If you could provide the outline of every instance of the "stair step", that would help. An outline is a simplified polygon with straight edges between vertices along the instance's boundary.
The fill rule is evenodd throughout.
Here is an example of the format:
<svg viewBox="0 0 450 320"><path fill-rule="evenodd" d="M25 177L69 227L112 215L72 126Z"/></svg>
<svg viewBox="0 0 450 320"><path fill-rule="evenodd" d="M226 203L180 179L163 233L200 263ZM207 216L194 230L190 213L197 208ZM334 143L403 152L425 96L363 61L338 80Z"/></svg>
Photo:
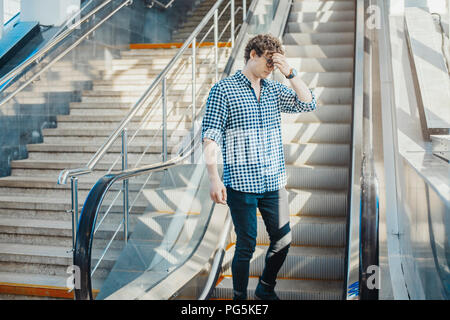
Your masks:
<svg viewBox="0 0 450 320"><path fill-rule="evenodd" d="M66 211L71 208L71 201L70 197L38 197L30 195L19 195L4 196L0 196L0 216L5 218L18 219L31 219L67 221L71 221L72 217L71 213ZM138 203L133 206L132 214L139 214L144 212L147 204L143 207ZM118 204L117 206L113 205L111 209L113 214L117 212L122 212L123 210L122 204ZM79 211L83 206L84 202L84 198L79 197Z"/></svg>
<svg viewBox="0 0 450 320"><path fill-rule="evenodd" d="M126 59L129 58L134 58L138 56L149 56L154 57L159 56L168 57L174 57L179 50L179 48L173 48L169 49L163 48L159 48L157 49L142 49L122 50L121 53L122 58ZM214 51L213 47L202 47L196 49L197 55L207 55ZM232 49L228 48L218 48L220 53L226 52L230 53ZM192 52L190 48L185 55L189 55Z"/></svg>
<svg viewBox="0 0 450 320"><path fill-rule="evenodd" d="M285 51L286 56L314 58L320 58L343 57L353 57L354 53L354 48L353 44L319 45L301 45L303 46L294 45L288 44L290 45L284 45Z"/></svg>
<svg viewBox="0 0 450 320"><path fill-rule="evenodd" d="M85 113L83 114L57 115L58 128L63 128L60 124L67 123L78 123L80 130L83 126L83 124L94 123L98 126L109 123L116 123L118 128L118 126L125 117L122 115L105 115L89 114ZM176 109L172 111L172 114L168 114L167 118L167 122L174 122L178 123L182 121L186 121L187 123L191 124L191 112L184 112L187 114L179 114L183 112L178 111L175 115ZM143 126L143 128L146 128L146 124L152 122L156 122L161 126L163 117L160 111L159 114L152 114ZM129 121L132 123L136 123L140 124L142 117L135 116Z"/></svg>
<svg viewBox="0 0 450 320"><path fill-rule="evenodd" d="M85 164L89 162L92 158L96 151L62 152L55 150L50 151L39 148L32 151L28 150L28 160L61 160L65 161L70 160L70 161L74 160L79 161ZM161 152L157 153L148 153L144 155L143 159L141 159L141 154L128 153L128 159L129 163L134 163L139 160L143 163L147 164L160 162L162 159ZM103 157L101 161L104 162L110 162L121 161L117 159L120 155L119 152L107 152ZM169 153L169 159L173 156Z"/></svg>
<svg viewBox="0 0 450 320"><path fill-rule="evenodd" d="M352 106L349 104L322 104L317 107L317 109L312 112L308 112L296 114L292 114L282 113L283 124L292 123L315 123L319 122L324 124L327 123L351 123L352 117ZM47 129L50 130L56 130L54 129Z"/></svg>
<svg viewBox="0 0 450 320"><path fill-rule="evenodd" d="M290 143L284 145L285 162L292 165L349 165L350 144L336 144L314 143Z"/></svg>
<svg viewBox="0 0 450 320"><path fill-rule="evenodd" d="M354 25L354 21L344 20L346 21L339 21L321 22L317 21L311 22L287 22L286 31L290 33L293 32L308 33L331 32L354 32L355 28Z"/></svg>
<svg viewBox="0 0 450 320"><path fill-rule="evenodd" d="M42 152L61 152L74 153L81 152L85 153L88 152L92 153L92 157L97 151L101 145L97 144L74 145L70 144L59 144L42 143L38 144L30 144L26 146L29 152L37 151ZM161 153L162 143L160 142L156 142L150 146L147 144L132 144L128 146L128 153L136 153L141 154L145 151L149 153ZM122 149L121 145L114 145L107 151L110 153L121 153ZM174 144L168 144L167 148L169 153L173 151L178 147Z"/></svg>
<svg viewBox="0 0 450 320"><path fill-rule="evenodd" d="M58 92L70 92L88 90L92 90L93 86L91 81L76 82L64 81L59 82L55 83L54 81L41 80L43 81L38 81L32 85L23 90L23 92L43 93Z"/></svg>
<svg viewBox="0 0 450 320"><path fill-rule="evenodd" d="M285 33L283 37L283 44L286 45L332 45L353 44L354 38L354 32L340 32L318 33L295 33L291 32L289 33Z"/></svg>
<svg viewBox="0 0 450 320"><path fill-rule="evenodd" d="M286 278L332 280L341 280L344 272L344 248L315 247L295 246L291 246L285 261L278 274L278 278ZM257 245L250 263L250 276L258 277L262 275L265 264L265 258L269 245ZM222 276L232 276L231 266L231 262L233 258L236 246L233 244L227 251L224 258L223 268L227 268L223 272Z"/></svg>
<svg viewBox="0 0 450 320"><path fill-rule="evenodd" d="M0 190L3 195L24 195L29 196L33 194L37 197L63 197L70 200L71 195L70 184L64 185L57 185L57 176L53 177L45 176L9 176L7 177L0 178ZM78 183L79 198L82 202L86 197L88 193L94 185L105 173L103 172L95 172L89 176L89 178L80 179ZM136 192L140 189L145 179L141 177L130 179L129 188L130 192ZM155 180L163 173L155 172L154 179L147 182L146 187L150 188L159 186L159 181ZM122 188L121 182L111 186L110 193L115 193Z"/></svg>
<svg viewBox="0 0 450 320"><path fill-rule="evenodd" d="M15 160L11 162L11 176L49 176L57 177L63 169L73 169L85 167L87 162L75 161L53 160L55 159L45 160L35 160L26 159L22 160ZM99 177L105 175L111 168L114 164L112 171L114 172L121 171L122 166L121 161L114 162L108 162L102 161L95 166L95 174L92 176ZM128 161L128 167L131 168L136 167L136 163L134 160L138 161L138 159L133 159L133 161ZM144 162L139 162L140 165L147 164Z"/></svg>
<svg viewBox="0 0 450 320"><path fill-rule="evenodd" d="M351 142L351 125L347 123L323 123L319 122L313 123L303 122L303 118L301 116L297 115L290 117L290 114L282 115L283 124L282 125L282 135L283 143L335 143L346 144Z"/></svg>
<svg viewBox="0 0 450 320"><path fill-rule="evenodd" d="M107 94L104 92L96 92L89 95L84 95L81 100L81 102L90 103L104 102L119 103L130 103L134 105L138 100L141 96L143 92L141 94L135 93L123 93L123 96L120 92L118 93ZM170 92L168 94L167 99L170 103L174 101L186 103L187 102L192 102L192 97L189 91L191 90L186 90L186 93L176 95ZM197 105L201 106L203 101L207 98L206 93L207 95L206 89L208 89L209 93L209 87L207 88L202 88L205 93L197 92ZM159 92L157 92L157 99L160 99L161 96ZM154 93L151 97L155 97ZM159 106L162 102L158 102Z"/></svg>
<svg viewBox="0 0 450 320"><path fill-rule="evenodd" d="M338 21L351 21L355 19L355 10L343 10L339 11L329 10L322 10L324 11L310 12L294 12L296 11L290 13L288 18L288 22L298 22L296 23L314 22L327 23L333 21L333 22Z"/></svg>
<svg viewBox="0 0 450 320"><path fill-rule="evenodd" d="M81 64L61 63L53 66L52 71L56 72L71 71L84 72L85 69L96 72L109 71L129 70L150 69L154 71L159 70L163 70L171 60L171 57L163 58L148 56L134 56L134 59L114 59L107 61L90 61L86 64ZM196 66L204 69L213 63L215 58L214 54L210 54L207 58L197 57L196 55ZM182 68L187 68L191 69L192 62L190 56L180 58L173 66L173 71ZM220 57L219 65L225 65L227 60L225 54Z"/></svg>
<svg viewBox="0 0 450 320"><path fill-rule="evenodd" d="M104 97L108 98L111 97L118 98L126 96L127 97L133 97L137 98L141 97L144 91L140 92L127 91L123 92L112 90L111 91L105 90L99 90L101 91L94 90L82 91L83 98L90 97ZM190 101L192 100L191 93L191 88L183 86L181 89L171 88L167 91L169 97L173 97L177 99L184 98L182 97L188 96ZM155 90L150 97L154 97L156 95L158 98L161 94L160 90ZM205 92L208 87L206 88L201 88L197 91L197 95Z"/></svg>
<svg viewBox="0 0 450 320"><path fill-rule="evenodd" d="M315 189L324 189L331 190L346 189L348 182L348 166L331 166L319 165L309 166L305 165L299 166L293 166L288 164L286 165L287 181L286 188Z"/></svg>
<svg viewBox="0 0 450 320"><path fill-rule="evenodd" d="M289 209L290 215L295 216L326 217L344 217L347 213L347 190L306 189L308 188L301 189L299 188L287 188L289 205Z"/></svg>
<svg viewBox="0 0 450 320"><path fill-rule="evenodd" d="M298 72L297 77L301 78L309 88L314 90L316 87L343 88L351 88L353 81L353 72ZM289 80L287 79L278 72L276 72L273 79L288 86L290 86ZM297 60L292 61L301 67L302 63Z"/></svg>
<svg viewBox="0 0 450 320"><path fill-rule="evenodd" d="M37 219L22 219L6 218L0 217L0 234L11 234L18 238L22 235L32 235L42 237L64 237L72 239L72 221L61 221ZM98 241L97 238L102 239L110 239L119 226L119 223L110 225L108 220L105 224L104 222L95 234L96 238L94 241ZM0 261L3 257L3 254L13 255L14 253L13 249L15 244L11 243L0 243ZM68 254L67 251L71 249L71 246L67 247L58 247L58 252L66 254L69 258L72 262L73 253ZM34 252L38 258L49 252L49 247L43 247L38 250L34 250ZM119 252L112 251L111 262L114 262L113 257L117 258ZM123 241L123 233L115 235L117 240L122 239ZM35 263L46 263L45 259L40 261L32 261ZM17 247L24 246L31 246L31 245L21 244L16 244ZM16 250L16 253L20 254L21 252ZM70 263L66 263L66 265L70 265ZM33 244L34 245L40 242Z"/></svg>
<svg viewBox="0 0 450 320"><path fill-rule="evenodd" d="M105 112L116 109L121 110L129 110L136 104L132 102L115 102L107 103L100 101L95 102L70 102L70 109L89 109L87 110L96 109L100 109L105 110ZM187 108L191 108L192 101L167 101L167 110L169 111L173 108L180 109ZM159 103L159 107L161 107L161 103ZM150 105L153 103L155 102L151 102Z"/></svg>
<svg viewBox="0 0 450 320"><path fill-rule="evenodd" d="M297 216L290 216L290 223L292 238L292 244L302 246L319 246L323 247L327 246L337 247L341 247L345 245L346 217ZM257 238L256 240L258 244L269 244L270 240L262 217L258 215L257 220ZM230 236L230 240L232 243L236 243L236 235L233 227Z"/></svg>
<svg viewBox="0 0 450 320"><path fill-rule="evenodd" d="M84 62L80 62L74 63L70 61L63 61L53 65L53 70L57 70L60 68L74 68L76 71L85 68L96 68L100 69L109 68L114 68L122 66L133 67L139 66L143 67L145 66L153 68L154 66L161 67L161 64L164 68L174 57L168 56L153 55L152 53L144 54L141 51L141 55L126 56L119 59L117 57L110 60L91 60ZM211 59L214 59L214 52L213 51L203 54L196 54L197 64L212 62ZM180 65L190 61L192 54L190 49L177 61L174 67L180 64ZM222 52L222 59L226 60L226 52Z"/></svg>
<svg viewBox="0 0 450 320"><path fill-rule="evenodd" d="M103 79L101 80L93 80L92 83L95 86L123 86L121 85L130 86L137 86L146 87L146 88L150 86L154 79L148 81L134 80L127 80ZM192 74L180 74L176 75L167 78L167 85L170 86L175 83L180 84L188 84L192 83ZM197 78L197 83L207 83L210 81L214 83L215 79L214 75L208 74L200 74Z"/></svg>
<svg viewBox="0 0 450 320"><path fill-rule="evenodd" d="M113 130L106 129L102 127L103 128L96 128L88 130L68 129L53 128L51 129L43 129L43 135L46 137L96 137L109 137ZM162 136L162 131L153 129L150 130L144 129L138 131L136 136L145 137ZM174 129L172 130L167 130L167 137L179 137L181 138L188 134L190 131L185 129L181 130ZM128 130L128 135L133 136L136 132L135 130Z"/></svg>
<svg viewBox="0 0 450 320"><path fill-rule="evenodd" d="M70 110L70 116L81 116L85 115L96 116L106 115L111 116L120 116L124 118L129 114L130 108L124 109L126 108L120 109L117 108L113 109L81 108L75 107ZM189 106L181 107L177 107L167 106L167 121L178 121L192 115L192 110ZM150 111L147 109L141 109L135 113L135 117L143 117L149 112L151 112L150 120L159 119L162 121L162 115L163 113L162 108L157 108L156 110ZM199 115L201 111L198 107L196 115Z"/></svg>
<svg viewBox="0 0 450 320"><path fill-rule="evenodd" d="M342 298L343 282L339 281L309 280L291 279L277 279L276 293L281 300L339 300ZM233 299L233 292L232 277L224 277L216 287L213 294L212 298L229 299ZM255 299L254 294L258 281L258 277L250 277L249 280L247 294L249 299Z"/></svg>
<svg viewBox="0 0 450 320"><path fill-rule="evenodd" d="M316 58L308 57L291 57L287 56L287 61L291 66L295 68L300 72L309 72L313 73L324 72L352 72L353 68L353 58L349 57L314 57Z"/></svg>
<svg viewBox="0 0 450 320"><path fill-rule="evenodd" d="M160 72L159 70L154 71L151 69L132 69L134 70L127 71L113 72L107 73L105 72L99 80L112 81L130 81L134 82L139 81L142 83L147 83L150 85L156 78ZM167 78L168 80L179 79L192 79L192 75L189 69L187 68L181 73L176 74L169 73ZM197 78L203 78L212 74L211 69L205 70L196 71ZM219 73L223 72L223 70L219 68Z"/></svg>
<svg viewBox="0 0 450 320"><path fill-rule="evenodd" d="M142 83L138 84L129 83L115 84L99 84L95 81L92 90L95 91L122 91L131 92L136 91L142 93L148 88L150 84ZM184 90L192 88L192 79L188 80L181 81L176 81L176 83L168 84L169 90ZM214 82L212 78L207 79L197 79L196 84L197 88L198 88L204 85L206 86L208 85L213 86Z"/></svg>
<svg viewBox="0 0 450 320"><path fill-rule="evenodd" d="M17 273L12 271L10 272L0 272L0 294L7 295L8 299L13 298L16 296L20 299L32 299L36 298L59 299L74 299L74 295L73 291L69 293L69 290L66 286L67 279L69 275L63 276L52 276L35 274Z"/></svg>
<svg viewBox="0 0 450 320"><path fill-rule="evenodd" d="M95 136L62 136L64 137L50 136L48 137L44 136L43 144L90 144L95 144L99 146L106 142L108 137L104 136L97 137ZM139 135L141 136L136 136L131 140L133 134L129 134L128 146L136 145L162 145L162 132L155 135L147 136ZM171 145L176 146L182 141L183 137L177 136L172 136L167 135L167 143ZM122 143L120 138L115 141L116 146Z"/></svg>
<svg viewBox="0 0 450 320"><path fill-rule="evenodd" d="M354 1L293 1L291 10L291 14L299 11L304 12L310 12L331 11L354 10Z"/></svg>

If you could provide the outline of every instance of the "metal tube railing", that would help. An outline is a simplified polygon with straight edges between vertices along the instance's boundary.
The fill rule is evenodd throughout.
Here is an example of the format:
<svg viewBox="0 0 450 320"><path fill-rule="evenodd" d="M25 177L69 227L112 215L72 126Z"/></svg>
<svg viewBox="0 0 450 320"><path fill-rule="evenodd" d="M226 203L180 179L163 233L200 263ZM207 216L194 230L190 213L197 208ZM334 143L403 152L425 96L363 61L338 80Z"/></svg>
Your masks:
<svg viewBox="0 0 450 320"><path fill-rule="evenodd" d="M165 9L166 9L172 6L172 5L174 1L174 0L169 1L165 6L163 3L162 3L156 0L152 0L152 3L150 7L153 7L154 4L157 4L160 8Z"/></svg>
<svg viewBox="0 0 450 320"><path fill-rule="evenodd" d="M33 63L38 63L41 58L49 51L65 39L78 27L83 23L87 21L113 0L107 0L98 6L81 19L73 24L66 30L49 42L48 44L32 57L5 75L0 81L0 87L10 81L17 76ZM47 65L12 92L0 102L0 107L10 100L32 82L36 79L44 72L74 48L88 36L107 20L125 6L129 5L133 0L126 0L113 11L100 21L93 27L70 46L56 57L51 60Z"/></svg>
<svg viewBox="0 0 450 320"><path fill-rule="evenodd" d="M349 202L347 221L347 240L345 270L343 300L349 300L359 299L359 277L360 233L361 188L362 160L362 150L363 144L362 137L363 111L363 101L364 97L363 86L364 54L364 0L356 0L356 12L354 44L353 85L353 102L351 152L351 167L349 171L348 190L348 204Z"/></svg>
<svg viewBox="0 0 450 320"><path fill-rule="evenodd" d="M192 43L193 40L204 27L213 15L215 18L215 25L217 25L217 10L224 0L218 0L216 3L184 43L177 53L163 70L156 78L153 82L142 95L119 125L117 129L113 132L107 140L99 149L85 167L68 170L63 170L60 174L58 180L58 184L66 184L68 178L75 175L90 173L92 170L117 138L125 127L136 114L140 108L147 100L162 80L168 73L181 56ZM217 43L215 43L216 51L217 49ZM217 57L218 59L218 54L216 52Z"/></svg>
<svg viewBox="0 0 450 320"><path fill-rule="evenodd" d="M128 224L129 208L129 204L128 195L129 197L128 188L128 180L124 180L123 183L123 199L124 231L124 236L125 244L127 243L128 239ZM124 170L128 169L128 151L127 134L127 130L126 127L123 131L122 138L122 170Z"/></svg>
<svg viewBox="0 0 450 320"><path fill-rule="evenodd" d="M218 82L219 80L218 67L218 13L217 8L214 12L214 47L215 67L215 82Z"/></svg>
<svg viewBox="0 0 450 320"><path fill-rule="evenodd" d="M162 162L167 161L167 100L166 81L166 77L163 77L162 82L161 80L162 90L162 114L163 118L162 121L163 125L162 144Z"/></svg>
<svg viewBox="0 0 450 320"><path fill-rule="evenodd" d="M189 47L192 46L192 119L192 137L194 134L197 109L196 101L197 97L196 92L196 72L195 67L197 66L196 55L196 49L204 40L197 44L196 40L199 33L207 24L210 19L214 18L214 59L215 77L216 83L219 79L218 61L219 57L218 45L219 37L218 28L219 8L225 0L218 0L191 34L176 54L137 101L116 129L85 166L80 168L63 170L58 177L58 184L66 184L67 179L81 175L92 173L95 167L103 157L126 127L134 116L145 106L150 97L154 94L157 87L161 84L162 106L162 159L163 163L168 161L167 120L168 113L167 110L167 77L169 72L175 65ZM232 12L236 13L241 9L245 12L245 8L239 8L235 12L234 7L234 0L231 0L222 11L220 17L230 5ZM234 32L232 32L232 37L231 41L234 45ZM231 14L233 21L235 15ZM76 229L72 232L76 235ZM137 130L133 137L137 135ZM143 126L144 121L140 122ZM151 108L150 112L154 111ZM113 169L111 167L109 172Z"/></svg>

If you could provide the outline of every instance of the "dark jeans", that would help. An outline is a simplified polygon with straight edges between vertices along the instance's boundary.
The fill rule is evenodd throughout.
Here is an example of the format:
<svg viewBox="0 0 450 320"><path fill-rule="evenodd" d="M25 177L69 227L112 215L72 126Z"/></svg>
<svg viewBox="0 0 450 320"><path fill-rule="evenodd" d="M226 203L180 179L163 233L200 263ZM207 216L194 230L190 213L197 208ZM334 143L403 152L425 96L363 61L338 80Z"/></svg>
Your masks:
<svg viewBox="0 0 450 320"><path fill-rule="evenodd" d="M270 285L275 285L275 281L278 273L281 267L284 262L290 246L291 240L291 236L289 220L289 213L287 192L285 188L279 190L262 193L248 193L237 191L227 187L227 201L231 214L235 230L237 236L236 247L232 265L233 286L235 291L246 294L248 283L250 261L255 250L257 231L257 218L256 213L258 208L261 214L270 239L270 244L265 259L265 267L261 277L261 280Z"/></svg>

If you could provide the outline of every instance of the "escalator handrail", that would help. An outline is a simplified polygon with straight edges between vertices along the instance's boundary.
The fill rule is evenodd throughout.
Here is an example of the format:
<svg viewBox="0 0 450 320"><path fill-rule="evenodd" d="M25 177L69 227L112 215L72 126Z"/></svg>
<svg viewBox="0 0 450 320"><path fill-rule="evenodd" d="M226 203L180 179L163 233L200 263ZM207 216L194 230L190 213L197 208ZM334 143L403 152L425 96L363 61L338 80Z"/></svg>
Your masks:
<svg viewBox="0 0 450 320"><path fill-rule="evenodd" d="M105 0L82 18L75 22L70 24L70 26L62 32L53 37L47 44L31 57L13 69L0 79L0 87L2 90L6 89L5 83L6 84L19 75L28 67L34 63L39 63L39 61L45 54L58 45L74 32L79 26L87 21L108 4L114 0ZM60 59L53 59L44 68L39 71L18 88L11 93L4 99L0 103L0 107L13 98L27 86L31 82L38 77ZM91 30L80 37L78 43L85 38L98 27L106 21L105 19L101 19ZM133 0L124 0L113 13L111 16L125 6L131 3ZM72 15L69 19L73 19Z"/></svg>
<svg viewBox="0 0 450 320"><path fill-rule="evenodd" d="M80 286L74 290L76 300L93 299L92 294L91 271L91 262L92 244L97 217L104 198L111 186L116 182L149 173L168 169L176 165L181 163L191 155L201 142L198 138L201 133L199 131L194 138L196 143L187 145L183 151L176 157L167 161L126 170L120 172L115 174L109 174L101 177L90 191L83 206L80 217L73 256L73 261L74 265L78 266L80 271Z"/></svg>
<svg viewBox="0 0 450 320"><path fill-rule="evenodd" d="M75 176L91 173L97 164L106 153L127 125L140 109L169 72L175 64L182 56L183 53L188 49L190 45L204 27L213 16L215 12L225 0L218 0L186 40L176 54L166 66L159 74L149 87L145 91L131 109L116 129L109 137L105 143L100 147L92 158L84 167L73 169L66 169L61 172L58 178L58 184L62 185L67 183L68 179Z"/></svg>
<svg viewBox="0 0 450 320"><path fill-rule="evenodd" d="M344 265L343 300L355 299L359 299L360 236L361 193L362 164L363 158L362 159L363 137L362 133L363 117L363 82L364 60L364 0L355 0L356 16L354 26L354 52L353 69L352 110L351 143L350 159L351 169L348 176L347 219L346 241Z"/></svg>

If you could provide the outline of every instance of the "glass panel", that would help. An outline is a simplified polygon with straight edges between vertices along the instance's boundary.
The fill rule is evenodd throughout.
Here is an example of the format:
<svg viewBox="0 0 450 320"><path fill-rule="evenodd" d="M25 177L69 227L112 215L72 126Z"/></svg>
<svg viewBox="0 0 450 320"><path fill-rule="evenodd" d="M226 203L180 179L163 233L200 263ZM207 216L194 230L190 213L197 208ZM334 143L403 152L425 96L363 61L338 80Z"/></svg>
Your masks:
<svg viewBox="0 0 450 320"><path fill-rule="evenodd" d="M118 182L108 193L103 203L96 227L98 230L93 239L92 272L96 266L99 259L103 254L101 249L106 247L107 240L117 231L116 235L110 247L92 278L94 292L98 299L104 299L122 288L121 293L126 295L128 299L138 297L167 276L171 272L183 264L196 248L202 237L211 214L212 202L209 198L209 186L204 164L183 164L167 170L129 179L129 201L130 205L129 224L129 236L127 245L124 247L123 229L122 196L119 191L122 186L122 182ZM113 208L105 219L105 214L109 207ZM113 198L117 198L116 203L112 202ZM159 185L153 181L160 181Z"/></svg>
<svg viewBox="0 0 450 320"><path fill-rule="evenodd" d="M278 7L279 0L274 1L270 0L259 0L254 13L248 27L248 34L255 35L262 33L267 33L270 29Z"/></svg>
<svg viewBox="0 0 450 320"><path fill-rule="evenodd" d="M3 23L5 24L18 13L20 12L20 1L22 0L3 0Z"/></svg>

